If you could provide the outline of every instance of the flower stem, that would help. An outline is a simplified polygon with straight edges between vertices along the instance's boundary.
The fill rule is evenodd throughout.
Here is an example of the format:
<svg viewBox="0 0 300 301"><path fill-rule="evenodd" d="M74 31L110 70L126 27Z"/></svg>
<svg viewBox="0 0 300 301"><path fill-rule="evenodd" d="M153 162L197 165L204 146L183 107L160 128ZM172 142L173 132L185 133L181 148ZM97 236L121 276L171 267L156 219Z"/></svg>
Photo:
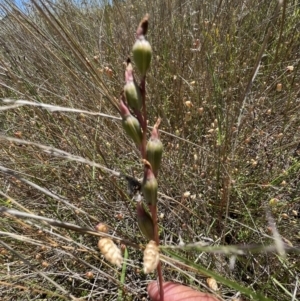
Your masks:
<svg viewBox="0 0 300 301"><path fill-rule="evenodd" d="M142 131L143 131L142 144L141 152L143 160L144 159L146 159L146 152L147 134L147 117L146 98L146 86L145 88L146 82L146 76L144 76L141 81L140 86L142 96L143 108L143 119L141 123Z"/></svg>
<svg viewBox="0 0 300 301"><path fill-rule="evenodd" d="M159 232L157 220L157 206L155 205L150 205L150 211L151 213L154 226L154 239L157 245L158 247L159 245L159 236L158 234ZM159 283L160 293L160 301L164 301L164 296L163 281L162 270L161 266L161 262L160 261L157 267L157 271Z"/></svg>

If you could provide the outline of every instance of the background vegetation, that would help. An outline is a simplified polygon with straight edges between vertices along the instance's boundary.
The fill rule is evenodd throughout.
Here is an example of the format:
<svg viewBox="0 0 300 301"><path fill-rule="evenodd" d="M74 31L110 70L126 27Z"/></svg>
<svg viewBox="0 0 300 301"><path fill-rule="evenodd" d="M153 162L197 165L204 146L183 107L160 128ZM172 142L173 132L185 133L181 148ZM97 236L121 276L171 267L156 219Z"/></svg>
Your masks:
<svg viewBox="0 0 300 301"><path fill-rule="evenodd" d="M0 300L8 300L20 293L16 300L57 300L80 298L84 300L147 300L146 285L155 275L145 276L141 271L142 254L138 245L146 243L137 226L134 202L128 197L126 180L98 166L142 178L142 165L134 146L122 130L116 105L118 96L124 84L124 63L131 51L137 25L147 11L150 15L149 39L154 52L148 83L149 124L153 125L159 115L162 119L161 138L165 147L159 182L159 208L164 277L203 290L210 290L205 281L208 276L218 279L219 290L214 293L224 300L242 299L299 300L300 180L300 79L299 71L300 47L300 1L217 0L213 1L141 0L115 1L111 3L60 1L29 2L20 10L5 1L1 1L0 42L0 199L1 206L29 213L29 218L3 213L0 217L0 270ZM106 263L97 249L97 233L92 231L98 222L106 223L114 237L128 247L128 261L121 271ZM83 111L50 110L45 104ZM78 226L51 224L45 217Z"/></svg>

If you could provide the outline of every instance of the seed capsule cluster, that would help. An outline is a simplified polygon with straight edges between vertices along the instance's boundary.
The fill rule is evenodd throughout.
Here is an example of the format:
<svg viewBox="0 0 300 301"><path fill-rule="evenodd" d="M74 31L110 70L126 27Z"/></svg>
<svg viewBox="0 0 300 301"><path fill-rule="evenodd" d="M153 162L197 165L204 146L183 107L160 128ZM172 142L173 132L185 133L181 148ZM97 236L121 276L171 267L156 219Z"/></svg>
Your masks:
<svg viewBox="0 0 300 301"><path fill-rule="evenodd" d="M151 273L156 269L159 262L159 249L155 242L151 240L147 245L144 251L143 263L144 267L144 273L146 274Z"/></svg>
<svg viewBox="0 0 300 301"><path fill-rule="evenodd" d="M120 250L110 238L101 238L98 243L98 246L101 252L104 256L107 261L119 267L121 267L121 266L123 262L123 258Z"/></svg>

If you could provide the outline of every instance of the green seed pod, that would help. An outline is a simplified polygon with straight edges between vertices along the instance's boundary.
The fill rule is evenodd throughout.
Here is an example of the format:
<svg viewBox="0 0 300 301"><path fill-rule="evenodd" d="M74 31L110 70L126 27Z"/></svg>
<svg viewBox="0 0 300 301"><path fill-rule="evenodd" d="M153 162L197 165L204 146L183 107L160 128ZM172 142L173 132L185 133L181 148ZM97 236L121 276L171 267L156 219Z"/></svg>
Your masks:
<svg viewBox="0 0 300 301"><path fill-rule="evenodd" d="M139 122L135 117L131 115L126 115L128 116L123 117L122 123L123 127L128 135L129 136L130 136L137 145L141 145L142 141L142 132L141 127Z"/></svg>
<svg viewBox="0 0 300 301"><path fill-rule="evenodd" d="M129 110L126 105L125 105L123 100L124 98L124 92L120 101L119 107L121 116L122 116L122 123L123 127L128 135L129 135L138 146L140 146L142 142L142 130L139 122L135 117L131 115Z"/></svg>
<svg viewBox="0 0 300 301"><path fill-rule="evenodd" d="M152 55L152 51L150 43L146 40L145 40L144 36L140 36L136 41L134 45L132 50L133 52L133 58L137 68L143 77L144 76L145 76L147 71L149 68L151 60Z"/></svg>
<svg viewBox="0 0 300 301"><path fill-rule="evenodd" d="M139 228L142 233L147 239L152 240L154 239L154 228L153 221L149 213L145 211L144 206L143 208L142 202L138 202L137 205L137 219Z"/></svg>
<svg viewBox="0 0 300 301"><path fill-rule="evenodd" d="M135 81L128 81L124 87L124 90L127 102L131 109L136 110L140 110L142 106L142 96L141 91L139 87Z"/></svg>
<svg viewBox="0 0 300 301"><path fill-rule="evenodd" d="M152 133L151 137L147 144L146 149L146 157L150 164L151 164L152 170L155 176L157 176L159 168L160 168L161 161L163 150L163 145L158 136L158 131L156 127L154 127Z"/></svg>
<svg viewBox="0 0 300 301"><path fill-rule="evenodd" d="M150 167L150 163L145 160L148 163L146 164L145 165L144 178L143 182L142 187L143 194L147 204L150 205L154 205L154 207L157 203L157 198L158 184L156 179Z"/></svg>

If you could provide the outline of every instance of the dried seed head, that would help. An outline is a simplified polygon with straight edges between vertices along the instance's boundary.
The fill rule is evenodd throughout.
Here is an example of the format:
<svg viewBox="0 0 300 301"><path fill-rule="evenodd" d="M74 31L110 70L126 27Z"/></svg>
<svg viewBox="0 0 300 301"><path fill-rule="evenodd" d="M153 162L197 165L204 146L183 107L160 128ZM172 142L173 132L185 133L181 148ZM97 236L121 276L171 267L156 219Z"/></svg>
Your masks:
<svg viewBox="0 0 300 301"><path fill-rule="evenodd" d="M44 267L47 268L49 265L50 264L46 261L44 261L40 264Z"/></svg>
<svg viewBox="0 0 300 301"><path fill-rule="evenodd" d="M144 273L147 274L152 272L156 269L159 262L159 249L155 242L151 240L147 245L144 251L143 263L144 265Z"/></svg>
<svg viewBox="0 0 300 301"><path fill-rule="evenodd" d="M124 214L122 213L118 213L115 215L115 219L116 218L121 221L122 220L124 219Z"/></svg>
<svg viewBox="0 0 300 301"><path fill-rule="evenodd" d="M251 142L251 137L247 137L245 140L245 143L248 144Z"/></svg>
<svg viewBox="0 0 300 301"><path fill-rule="evenodd" d="M112 68L111 70L109 67L105 67L104 70L107 76L111 78L113 74Z"/></svg>
<svg viewBox="0 0 300 301"><path fill-rule="evenodd" d="M48 248L44 245L42 246L41 247L41 251L46 251L47 249Z"/></svg>
<svg viewBox="0 0 300 301"><path fill-rule="evenodd" d="M110 238L101 238L98 243L98 246L101 252L104 256L106 260L113 264L119 266L117 267L121 267L123 260L120 249L118 248Z"/></svg>
<svg viewBox="0 0 300 301"><path fill-rule="evenodd" d="M190 191L187 191L183 193L183 198L187 198L190 197L191 194Z"/></svg>
<svg viewBox="0 0 300 301"><path fill-rule="evenodd" d="M204 111L204 109L205 108L202 107L198 108L198 111L199 115L202 115Z"/></svg>
<svg viewBox="0 0 300 301"><path fill-rule="evenodd" d="M279 133L277 136L278 139L282 138L284 135L283 133Z"/></svg>
<svg viewBox="0 0 300 301"><path fill-rule="evenodd" d="M278 83L276 87L276 91L278 92L282 91L282 84L280 83Z"/></svg>
<svg viewBox="0 0 300 301"><path fill-rule="evenodd" d="M190 108L194 106L193 105L191 101L185 101L185 103L186 107Z"/></svg>
<svg viewBox="0 0 300 301"><path fill-rule="evenodd" d="M85 277L88 279L94 279L94 275L93 272L89 271L87 273L86 271Z"/></svg>
<svg viewBox="0 0 300 301"><path fill-rule="evenodd" d="M254 167L256 167L258 163L258 161L252 159L251 161L251 165Z"/></svg>
<svg viewBox="0 0 300 301"><path fill-rule="evenodd" d="M218 286L216 280L213 278L207 278L206 281L209 287L210 288L214 291L217 291L218 290Z"/></svg>
<svg viewBox="0 0 300 301"><path fill-rule="evenodd" d="M108 227L107 225L103 223L98 223L100 224L97 224L95 228L97 232L101 232L106 233L108 232Z"/></svg>
<svg viewBox="0 0 300 301"><path fill-rule="evenodd" d="M137 219L139 228L142 233L146 238L151 240L154 239L154 227L152 218L148 212L146 212L143 206L142 202L137 202Z"/></svg>
<svg viewBox="0 0 300 301"><path fill-rule="evenodd" d="M185 117L185 121L187 122L191 120L192 118L191 112L189 111L190 112L186 112Z"/></svg>
<svg viewBox="0 0 300 301"><path fill-rule="evenodd" d="M20 131L16 131L15 133L14 131L14 136L18 138L22 138L22 132Z"/></svg>
<svg viewBox="0 0 300 301"><path fill-rule="evenodd" d="M154 174L152 172L150 163L146 160L144 160L144 166L145 164L144 171L144 177L142 187L143 194L147 204L150 205L156 205L157 201L157 196L158 184Z"/></svg>

